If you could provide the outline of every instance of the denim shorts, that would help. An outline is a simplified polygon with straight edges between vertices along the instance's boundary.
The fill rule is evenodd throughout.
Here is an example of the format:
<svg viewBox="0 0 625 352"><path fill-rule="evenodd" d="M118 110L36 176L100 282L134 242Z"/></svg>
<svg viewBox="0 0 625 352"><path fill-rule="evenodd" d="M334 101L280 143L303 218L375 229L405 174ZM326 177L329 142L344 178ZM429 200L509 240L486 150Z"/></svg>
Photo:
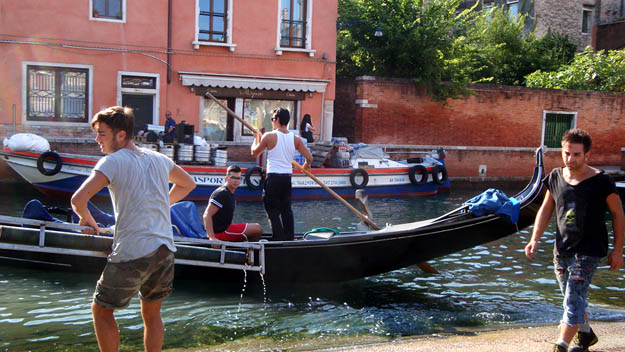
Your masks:
<svg viewBox="0 0 625 352"><path fill-rule="evenodd" d="M586 256L574 256L554 256L554 270L561 290L564 296L563 306L564 310L562 322L570 326L585 324L585 311L588 304L587 301L588 289L590 285L592 277L600 261L600 257Z"/></svg>
<svg viewBox="0 0 625 352"><path fill-rule="evenodd" d="M108 262L97 284L94 294L94 302L104 308L122 308L128 306L131 299L139 293L141 299L147 301L154 301L165 298L173 291L174 265L174 254L163 244L157 250L145 257L126 262L114 263Z"/></svg>

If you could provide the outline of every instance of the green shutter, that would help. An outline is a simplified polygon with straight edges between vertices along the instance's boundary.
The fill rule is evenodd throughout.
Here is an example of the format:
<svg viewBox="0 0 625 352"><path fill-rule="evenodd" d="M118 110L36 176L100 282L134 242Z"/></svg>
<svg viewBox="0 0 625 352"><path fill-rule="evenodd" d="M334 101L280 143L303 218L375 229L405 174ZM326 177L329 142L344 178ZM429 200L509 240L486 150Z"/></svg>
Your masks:
<svg viewBox="0 0 625 352"><path fill-rule="evenodd" d="M545 120L545 126L544 143L547 147L552 148L561 148L561 138L565 132L573 127L572 125L574 114L552 113L547 113Z"/></svg>

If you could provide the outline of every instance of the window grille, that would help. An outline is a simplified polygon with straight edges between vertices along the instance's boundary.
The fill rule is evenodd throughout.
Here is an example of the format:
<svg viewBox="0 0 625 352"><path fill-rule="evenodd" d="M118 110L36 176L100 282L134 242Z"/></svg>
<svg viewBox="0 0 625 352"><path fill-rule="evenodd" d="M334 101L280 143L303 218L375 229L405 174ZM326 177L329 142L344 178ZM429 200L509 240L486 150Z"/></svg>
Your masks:
<svg viewBox="0 0 625 352"><path fill-rule="evenodd" d="M575 114L567 113L556 113L553 112L549 113L545 113L543 144L550 148L561 148L561 139L566 131L574 127L573 125Z"/></svg>
<svg viewBox="0 0 625 352"><path fill-rule="evenodd" d="M88 100L88 69L41 66L29 66L27 68L27 121L46 121L87 122Z"/></svg>

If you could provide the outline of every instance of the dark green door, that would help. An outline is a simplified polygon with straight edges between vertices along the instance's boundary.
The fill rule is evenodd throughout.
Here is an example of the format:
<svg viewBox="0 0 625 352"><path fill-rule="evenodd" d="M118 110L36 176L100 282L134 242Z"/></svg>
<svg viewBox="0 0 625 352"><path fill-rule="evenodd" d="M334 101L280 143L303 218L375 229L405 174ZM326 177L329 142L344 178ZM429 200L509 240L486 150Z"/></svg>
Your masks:
<svg viewBox="0 0 625 352"><path fill-rule="evenodd" d="M151 95L144 95L122 94L122 105L125 106L131 107L133 110L135 118L135 134L140 130L147 130L147 124L153 124L153 101L154 97Z"/></svg>

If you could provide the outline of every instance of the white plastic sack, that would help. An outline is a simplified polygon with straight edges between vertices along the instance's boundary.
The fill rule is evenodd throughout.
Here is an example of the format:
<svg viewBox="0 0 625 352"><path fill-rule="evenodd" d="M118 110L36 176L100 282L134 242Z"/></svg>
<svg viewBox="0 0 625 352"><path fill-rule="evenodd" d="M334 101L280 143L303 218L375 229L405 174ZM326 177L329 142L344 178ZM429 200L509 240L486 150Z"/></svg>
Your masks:
<svg viewBox="0 0 625 352"><path fill-rule="evenodd" d="M194 145L204 147L208 146L208 144L205 139L199 136L195 135L194 138Z"/></svg>
<svg viewBox="0 0 625 352"><path fill-rule="evenodd" d="M9 148L14 151L24 151L40 153L50 150L50 145L48 141L44 138L40 136L34 134L28 133L18 133L4 140L4 146Z"/></svg>

